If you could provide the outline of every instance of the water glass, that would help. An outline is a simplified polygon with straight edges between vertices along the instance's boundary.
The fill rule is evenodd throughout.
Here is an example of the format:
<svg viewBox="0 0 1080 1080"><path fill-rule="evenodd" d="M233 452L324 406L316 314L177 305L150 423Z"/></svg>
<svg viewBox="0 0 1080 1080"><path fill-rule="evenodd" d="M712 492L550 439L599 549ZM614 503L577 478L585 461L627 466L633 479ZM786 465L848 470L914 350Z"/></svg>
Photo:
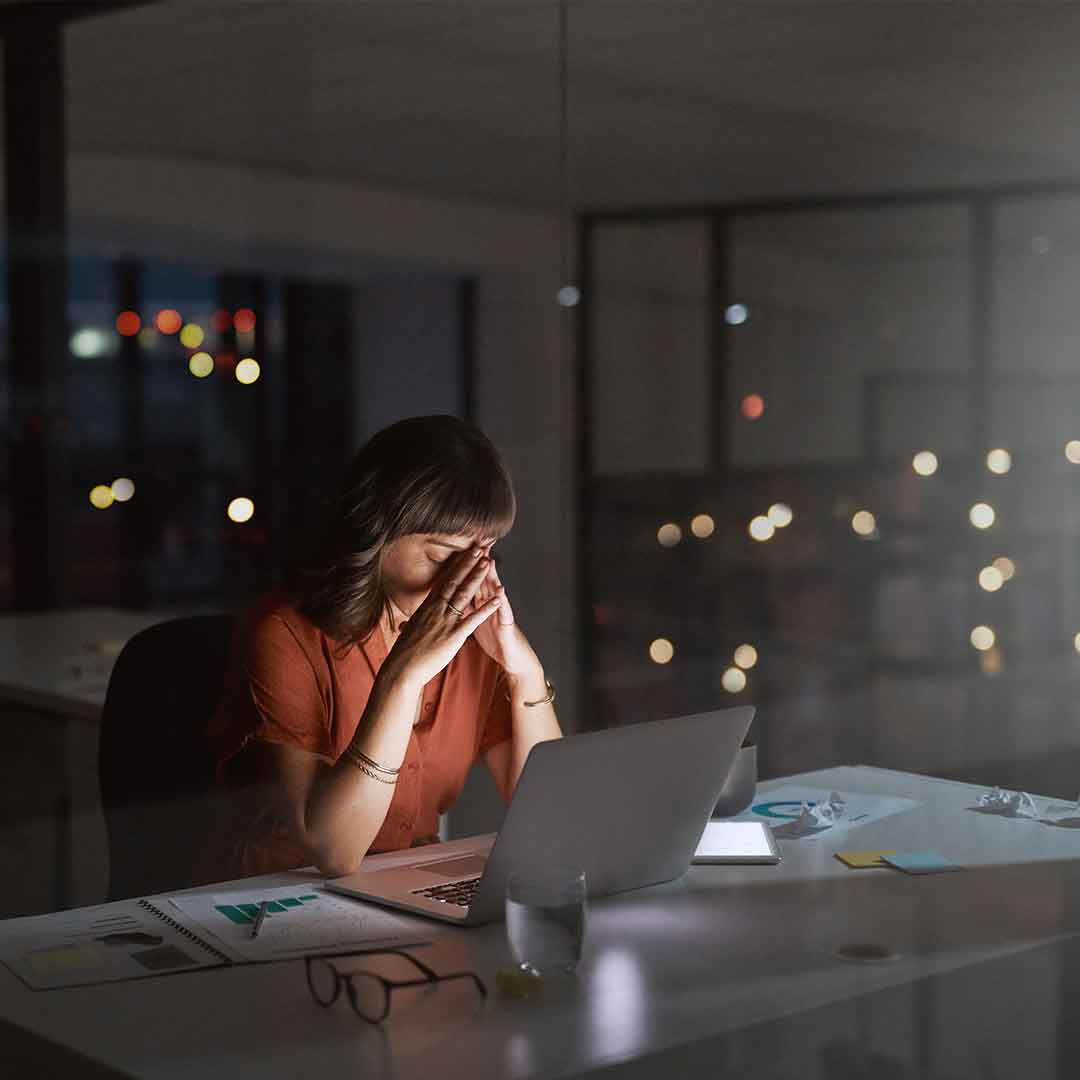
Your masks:
<svg viewBox="0 0 1080 1080"><path fill-rule="evenodd" d="M580 958L585 932L586 908L586 885L584 869L572 866L548 866L509 874L506 888L506 925L510 947L521 969L533 975L567 974L574 971Z"/></svg>

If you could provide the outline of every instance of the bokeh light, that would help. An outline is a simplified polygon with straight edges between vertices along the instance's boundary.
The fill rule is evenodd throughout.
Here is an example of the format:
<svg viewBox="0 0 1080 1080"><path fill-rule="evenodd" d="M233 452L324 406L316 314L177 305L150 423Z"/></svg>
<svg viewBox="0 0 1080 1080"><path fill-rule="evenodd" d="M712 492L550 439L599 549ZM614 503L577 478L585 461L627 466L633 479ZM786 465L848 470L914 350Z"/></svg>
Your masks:
<svg viewBox="0 0 1080 1080"><path fill-rule="evenodd" d="M580 290L575 286L571 285L567 285L560 288L557 293L557 300L560 306L567 307L574 307L580 302L581 296Z"/></svg>
<svg viewBox="0 0 1080 1080"><path fill-rule="evenodd" d="M791 509L787 504L781 503L775 503L768 508L767 515L770 522L777 528L783 528L788 526L793 520L793 513Z"/></svg>
<svg viewBox="0 0 1080 1080"><path fill-rule="evenodd" d="M877 524L874 514L867 510L859 510L852 516L851 523L852 528L860 537L867 537L871 536L876 532Z"/></svg>
<svg viewBox="0 0 1080 1080"><path fill-rule="evenodd" d="M1080 440L1070 440L1065 447L1065 455L1069 462L1075 464L1080 464Z"/></svg>
<svg viewBox="0 0 1080 1080"><path fill-rule="evenodd" d="M1008 450L1001 448L997 448L989 451L986 458L986 464L989 471L994 474L999 475L1005 475L1010 471L1012 464L1012 458L1011 454Z"/></svg>
<svg viewBox="0 0 1080 1080"><path fill-rule="evenodd" d="M702 539L709 537L715 531L715 521L710 515L702 513L694 516L690 524L691 533L697 538Z"/></svg>
<svg viewBox="0 0 1080 1080"><path fill-rule="evenodd" d="M1075 650L1080 654L1080 633L1077 633L1074 638L1073 642Z"/></svg>
<svg viewBox="0 0 1080 1080"><path fill-rule="evenodd" d="M238 333L249 333L254 330L256 323L256 317L254 311L248 308L241 308L236 311L233 316L233 325Z"/></svg>
<svg viewBox="0 0 1080 1080"><path fill-rule="evenodd" d="M89 493L89 501L96 509L105 509L111 506L114 500L113 494L109 486L105 485L95 485Z"/></svg>
<svg viewBox="0 0 1080 1080"><path fill-rule="evenodd" d="M756 421L763 415L765 408L765 403L763 397L759 394L753 393L745 396L742 400L740 408L743 417L751 421Z"/></svg>
<svg viewBox="0 0 1080 1080"><path fill-rule="evenodd" d="M724 315L725 322L729 325L741 325L748 321L749 313L746 305L739 303L729 305L725 310Z"/></svg>
<svg viewBox="0 0 1080 1080"><path fill-rule="evenodd" d="M733 658L737 667L744 669L749 669L754 667L758 660L758 653L755 647L749 643L745 643L740 645L735 649Z"/></svg>
<svg viewBox="0 0 1080 1080"><path fill-rule="evenodd" d="M196 349L203 344L205 337L205 333L201 327L194 323L190 323L183 326L180 332L179 337L183 346L190 349Z"/></svg>
<svg viewBox="0 0 1080 1080"><path fill-rule="evenodd" d="M204 378L211 374L214 369L214 359L209 353L203 351L194 353L190 358L188 366L191 374L198 378Z"/></svg>
<svg viewBox="0 0 1080 1080"><path fill-rule="evenodd" d="M658 543L663 547L670 548L678 544L682 538L682 531L677 524L669 522L661 526L658 530L656 535Z"/></svg>
<svg viewBox="0 0 1080 1080"><path fill-rule="evenodd" d="M120 477L115 479L110 487L111 494L116 501L123 503L131 500L135 492L135 486L133 481L127 477Z"/></svg>
<svg viewBox="0 0 1080 1080"><path fill-rule="evenodd" d="M739 667L729 667L723 673L721 680L721 684L724 690L730 693L738 693L745 689L747 682L746 674Z"/></svg>
<svg viewBox="0 0 1080 1080"><path fill-rule="evenodd" d="M970 640L975 649L982 651L990 650L995 644L996 640L996 635L991 627L984 625L978 625L972 629L970 636Z"/></svg>
<svg viewBox="0 0 1080 1080"><path fill-rule="evenodd" d="M986 529L993 525L996 518L996 514L992 506L983 502L973 504L969 512L969 519L972 525L979 529Z"/></svg>
<svg viewBox="0 0 1080 1080"><path fill-rule="evenodd" d="M83 359L100 357L108 352L113 342L109 333L97 327L82 327L74 332L71 336L69 344L71 352L76 356Z"/></svg>
<svg viewBox="0 0 1080 1080"><path fill-rule="evenodd" d="M157 313L154 322L157 329L160 333L169 335L177 333L183 324L180 314L174 309L163 309Z"/></svg>
<svg viewBox="0 0 1080 1080"><path fill-rule="evenodd" d="M223 333L229 330L232 325L232 317L228 311L223 309L219 309L212 314L209 321L212 329L216 332Z"/></svg>
<svg viewBox="0 0 1080 1080"><path fill-rule="evenodd" d="M227 510L227 515L232 522L241 523L249 521L252 517L254 513L254 503L250 498L244 497L237 497L230 501Z"/></svg>
<svg viewBox="0 0 1080 1080"><path fill-rule="evenodd" d="M154 346L157 342L159 334L151 327L143 327L138 334L138 341L141 346L148 348Z"/></svg>
<svg viewBox="0 0 1080 1080"><path fill-rule="evenodd" d="M671 642L665 638L657 638L649 645L649 655L651 660L658 664L666 664L670 662L674 655L674 648Z"/></svg>
<svg viewBox="0 0 1080 1080"><path fill-rule="evenodd" d="M1002 576L1003 581L1007 582L1011 580L1015 574L1016 568L1013 560L1005 556L1001 556L993 559L992 566L998 570Z"/></svg>
<svg viewBox="0 0 1080 1080"><path fill-rule="evenodd" d="M775 527L768 517L760 515L753 518L748 526L749 535L756 541L763 542L770 540L773 536L775 532Z"/></svg>
<svg viewBox="0 0 1080 1080"><path fill-rule="evenodd" d="M991 565L981 569L978 576L978 580L980 587L989 592L994 592L1000 589L1003 585L1005 580L1003 575L997 567Z"/></svg>
<svg viewBox="0 0 1080 1080"><path fill-rule="evenodd" d="M1000 673L1003 668L1003 655L1001 651L998 647L994 646L989 649L981 652L979 658L980 666L984 674L993 675Z"/></svg>
<svg viewBox="0 0 1080 1080"><path fill-rule="evenodd" d="M125 310L118 315L115 322L116 331L123 336L129 337L138 334L141 327L141 319L137 313L129 310Z"/></svg>
<svg viewBox="0 0 1080 1080"><path fill-rule="evenodd" d="M915 454L912 461L912 466L914 470L919 476L928 477L936 473L939 467L939 462L937 456L933 451L925 450Z"/></svg>
<svg viewBox="0 0 1080 1080"><path fill-rule="evenodd" d="M261 370L260 366L256 360L252 358L245 358L238 363L235 369L235 376L238 381L245 385L249 385L257 381L261 374Z"/></svg>

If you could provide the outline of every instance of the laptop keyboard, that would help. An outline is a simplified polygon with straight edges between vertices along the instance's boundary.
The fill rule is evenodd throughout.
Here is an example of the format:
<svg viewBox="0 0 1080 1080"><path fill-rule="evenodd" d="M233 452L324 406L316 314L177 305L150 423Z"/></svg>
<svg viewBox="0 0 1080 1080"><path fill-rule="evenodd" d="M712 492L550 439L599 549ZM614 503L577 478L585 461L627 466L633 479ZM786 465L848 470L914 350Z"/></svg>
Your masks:
<svg viewBox="0 0 1080 1080"><path fill-rule="evenodd" d="M477 877L470 880L456 881L416 890L412 890L412 894L426 897L441 902L467 908L476 891L481 878Z"/></svg>

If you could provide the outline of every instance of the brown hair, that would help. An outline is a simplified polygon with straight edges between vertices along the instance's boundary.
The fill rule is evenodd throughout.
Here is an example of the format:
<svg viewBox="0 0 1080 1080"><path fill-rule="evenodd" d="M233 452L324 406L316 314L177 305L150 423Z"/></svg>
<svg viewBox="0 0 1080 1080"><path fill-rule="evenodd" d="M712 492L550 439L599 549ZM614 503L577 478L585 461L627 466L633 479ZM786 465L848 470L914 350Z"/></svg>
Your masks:
<svg viewBox="0 0 1080 1080"><path fill-rule="evenodd" d="M495 447L479 429L450 415L432 415L402 420L376 433L354 458L338 495L329 506L325 523L312 548L290 573L289 590L298 610L343 646L365 639L375 628L387 602L382 583L381 556L386 545L400 536L416 533L459 535L478 532L487 537L502 537L513 524L517 508L510 475Z"/></svg>

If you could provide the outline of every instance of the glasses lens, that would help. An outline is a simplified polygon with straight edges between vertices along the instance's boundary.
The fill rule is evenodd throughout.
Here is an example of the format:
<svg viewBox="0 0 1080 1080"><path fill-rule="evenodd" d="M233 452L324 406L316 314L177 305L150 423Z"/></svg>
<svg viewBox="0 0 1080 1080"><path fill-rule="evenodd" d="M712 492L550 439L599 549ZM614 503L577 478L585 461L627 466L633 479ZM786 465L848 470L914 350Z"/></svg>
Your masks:
<svg viewBox="0 0 1080 1080"><path fill-rule="evenodd" d="M388 990L378 979L364 972L354 972L349 977L349 993L354 1010L364 1019L375 1022L382 1019L386 1011Z"/></svg>
<svg viewBox="0 0 1080 1080"><path fill-rule="evenodd" d="M329 1005L335 1000L338 992L338 984L336 972L326 960L314 959L307 964L307 975L310 989L313 995L320 1004Z"/></svg>

